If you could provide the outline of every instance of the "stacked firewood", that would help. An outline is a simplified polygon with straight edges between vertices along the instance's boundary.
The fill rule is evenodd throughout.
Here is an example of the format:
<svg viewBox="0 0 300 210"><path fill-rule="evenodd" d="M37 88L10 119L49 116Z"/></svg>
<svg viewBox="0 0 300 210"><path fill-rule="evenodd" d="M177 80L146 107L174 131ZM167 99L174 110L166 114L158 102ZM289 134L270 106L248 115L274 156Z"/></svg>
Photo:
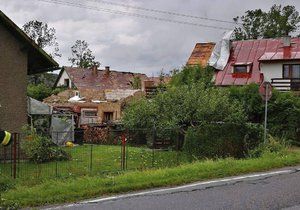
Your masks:
<svg viewBox="0 0 300 210"><path fill-rule="evenodd" d="M95 127L85 126L84 129L85 129L84 134L84 141L85 143L100 144L117 144L118 142L118 141L108 127Z"/></svg>

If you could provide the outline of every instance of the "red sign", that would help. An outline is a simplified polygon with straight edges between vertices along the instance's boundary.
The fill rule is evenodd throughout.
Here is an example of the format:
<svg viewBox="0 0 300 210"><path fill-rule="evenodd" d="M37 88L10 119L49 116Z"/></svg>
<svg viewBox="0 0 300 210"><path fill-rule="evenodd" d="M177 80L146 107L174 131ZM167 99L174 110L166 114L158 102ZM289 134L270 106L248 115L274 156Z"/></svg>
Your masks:
<svg viewBox="0 0 300 210"><path fill-rule="evenodd" d="M271 98L272 94L272 86L270 82L264 82L260 85L259 90L259 92L263 100L267 100L267 101Z"/></svg>

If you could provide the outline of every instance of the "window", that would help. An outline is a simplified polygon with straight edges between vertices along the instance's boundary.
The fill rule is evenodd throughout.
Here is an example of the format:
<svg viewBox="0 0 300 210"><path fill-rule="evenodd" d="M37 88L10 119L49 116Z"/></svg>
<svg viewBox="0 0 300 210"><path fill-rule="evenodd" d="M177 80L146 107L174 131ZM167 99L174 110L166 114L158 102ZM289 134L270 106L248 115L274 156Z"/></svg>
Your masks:
<svg viewBox="0 0 300 210"><path fill-rule="evenodd" d="M238 73L248 73L247 65L235 65L233 70L233 74L234 72L235 74Z"/></svg>
<svg viewBox="0 0 300 210"><path fill-rule="evenodd" d="M300 64L284 64L283 67L283 78L287 79L296 78L300 78Z"/></svg>
<svg viewBox="0 0 300 210"><path fill-rule="evenodd" d="M104 122L112 121L113 119L113 112L104 112Z"/></svg>
<svg viewBox="0 0 300 210"><path fill-rule="evenodd" d="M84 111L84 116L87 117L97 117L97 111Z"/></svg>
<svg viewBox="0 0 300 210"><path fill-rule="evenodd" d="M69 79L64 79L64 85L65 87L69 87L70 81Z"/></svg>
<svg viewBox="0 0 300 210"><path fill-rule="evenodd" d="M82 117L92 118L97 117L97 109L88 109L84 108L86 109L81 109L81 113Z"/></svg>

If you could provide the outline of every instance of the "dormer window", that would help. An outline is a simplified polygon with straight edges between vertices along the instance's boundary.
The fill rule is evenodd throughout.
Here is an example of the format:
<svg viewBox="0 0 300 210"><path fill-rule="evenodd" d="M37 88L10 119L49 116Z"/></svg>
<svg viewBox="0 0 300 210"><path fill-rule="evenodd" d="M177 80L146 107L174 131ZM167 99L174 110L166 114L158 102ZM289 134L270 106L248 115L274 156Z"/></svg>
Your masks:
<svg viewBox="0 0 300 210"><path fill-rule="evenodd" d="M235 65L233 71L233 73L237 74L242 73L248 73L248 66L246 65Z"/></svg>
<svg viewBox="0 0 300 210"><path fill-rule="evenodd" d="M246 62L244 63L234 63L232 67L232 76L238 78L247 78L251 76L251 74L252 62Z"/></svg>

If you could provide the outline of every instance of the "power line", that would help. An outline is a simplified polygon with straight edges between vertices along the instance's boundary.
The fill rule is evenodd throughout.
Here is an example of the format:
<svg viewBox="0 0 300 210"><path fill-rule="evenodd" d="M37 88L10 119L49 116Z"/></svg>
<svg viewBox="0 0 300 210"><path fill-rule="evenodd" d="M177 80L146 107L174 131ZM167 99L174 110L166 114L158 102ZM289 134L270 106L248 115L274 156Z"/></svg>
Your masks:
<svg viewBox="0 0 300 210"><path fill-rule="evenodd" d="M208 25L196 23L186 21L174 20L166 18L163 18L155 16L145 15L136 13L132 13L123 11L105 8L96 7L94 6L89 6L84 4L71 2L67 1L55 0L38 0L38 1L57 4L63 5L76 7L86 9L98 11L107 12L113 14L125 15L130 16L142 18L146 19L150 19L159 21L175 23L179 24L195 26L199 27L203 27L217 29L228 30L232 30L232 28L229 28L217 26Z"/></svg>
<svg viewBox="0 0 300 210"><path fill-rule="evenodd" d="M112 2L100 0L87 0L85 1L100 3L116 6L135 9L137 10L141 10L149 12L153 12L163 14L165 14L177 16L188 18L200 19L202 20L220 22L225 23L236 24L240 25L240 23L232 21L221 20L219 19L209 18L192 15L181 13L174 12L163 10L153 9L142 7L135 6L126 4Z"/></svg>

